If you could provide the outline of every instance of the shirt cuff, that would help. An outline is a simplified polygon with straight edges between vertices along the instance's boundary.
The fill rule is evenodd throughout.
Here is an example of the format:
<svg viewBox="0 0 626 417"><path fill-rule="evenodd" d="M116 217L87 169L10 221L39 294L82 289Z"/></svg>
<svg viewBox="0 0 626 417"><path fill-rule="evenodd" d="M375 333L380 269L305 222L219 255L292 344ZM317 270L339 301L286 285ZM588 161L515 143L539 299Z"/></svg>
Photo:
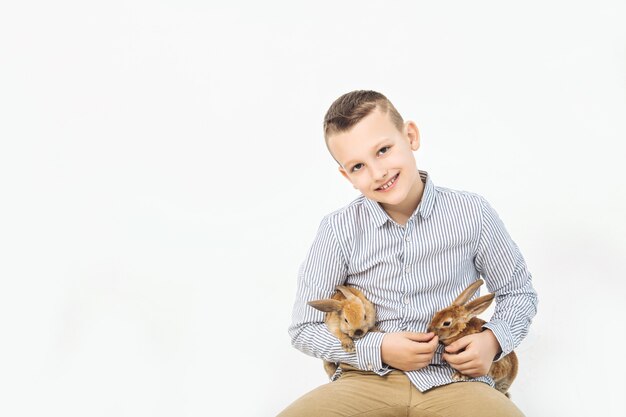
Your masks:
<svg viewBox="0 0 626 417"><path fill-rule="evenodd" d="M370 332L362 338L355 341L356 354L358 367L358 369L372 371L380 375L386 374L389 370L387 366L382 364L381 351L382 341L385 334L381 332Z"/></svg>
<svg viewBox="0 0 626 417"><path fill-rule="evenodd" d="M500 345L502 352L497 355L494 359L494 363L500 360L510 353L514 348L514 339L509 326L506 322L502 321L490 321L492 322L485 323L482 327L485 329L489 329L492 331Z"/></svg>

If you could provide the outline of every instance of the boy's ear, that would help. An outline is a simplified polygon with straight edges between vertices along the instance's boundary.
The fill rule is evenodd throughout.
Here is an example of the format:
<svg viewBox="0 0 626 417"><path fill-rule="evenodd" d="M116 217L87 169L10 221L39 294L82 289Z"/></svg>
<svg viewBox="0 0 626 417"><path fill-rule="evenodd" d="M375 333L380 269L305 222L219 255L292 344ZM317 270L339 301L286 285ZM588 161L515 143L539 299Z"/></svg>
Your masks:
<svg viewBox="0 0 626 417"><path fill-rule="evenodd" d="M420 136L419 131L415 122L411 121L407 121L405 124L405 133L409 141L410 146L413 151L417 151L420 146Z"/></svg>

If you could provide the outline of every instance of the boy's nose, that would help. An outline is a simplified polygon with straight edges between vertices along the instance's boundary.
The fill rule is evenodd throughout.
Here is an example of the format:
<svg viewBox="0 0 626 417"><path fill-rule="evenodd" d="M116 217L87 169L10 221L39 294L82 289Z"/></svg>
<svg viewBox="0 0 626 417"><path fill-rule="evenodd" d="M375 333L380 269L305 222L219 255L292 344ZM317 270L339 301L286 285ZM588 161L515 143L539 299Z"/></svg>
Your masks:
<svg viewBox="0 0 626 417"><path fill-rule="evenodd" d="M373 177L377 180L383 180L387 178L388 176L388 170L385 168L378 168L374 167L373 170Z"/></svg>

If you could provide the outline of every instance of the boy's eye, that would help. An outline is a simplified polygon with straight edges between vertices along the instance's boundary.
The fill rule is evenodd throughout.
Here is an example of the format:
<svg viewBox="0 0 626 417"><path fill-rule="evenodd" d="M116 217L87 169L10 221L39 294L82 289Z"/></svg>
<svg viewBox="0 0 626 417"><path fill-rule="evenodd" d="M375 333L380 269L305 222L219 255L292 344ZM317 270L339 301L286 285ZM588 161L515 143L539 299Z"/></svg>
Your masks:
<svg viewBox="0 0 626 417"><path fill-rule="evenodd" d="M380 154L385 154L390 148L390 146L386 146L382 148L377 152Z"/></svg>
<svg viewBox="0 0 626 417"><path fill-rule="evenodd" d="M351 170L351 172L353 172L357 171L361 169L363 165L362 163L357 163L359 164L354 165Z"/></svg>

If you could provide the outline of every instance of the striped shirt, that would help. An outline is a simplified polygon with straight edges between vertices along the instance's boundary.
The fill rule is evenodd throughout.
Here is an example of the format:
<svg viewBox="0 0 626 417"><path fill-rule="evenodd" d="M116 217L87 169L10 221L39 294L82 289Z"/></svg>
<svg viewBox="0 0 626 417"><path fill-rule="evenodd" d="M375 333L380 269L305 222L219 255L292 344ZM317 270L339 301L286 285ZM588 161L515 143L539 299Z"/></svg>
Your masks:
<svg viewBox="0 0 626 417"><path fill-rule="evenodd" d="M344 352L340 343L328 330L323 321L325 314L307 305L307 301L329 298L337 285L351 285L360 289L376 305L378 326L382 332L414 331L425 332L434 313L452 302L462 290L482 276L489 291L496 293L494 313L484 327L492 330L502 349L496 360L511 352L526 335L537 308L537 296L523 257L496 213L484 198L476 194L439 187L433 184L427 172L419 171L425 186L420 203L404 227L393 221L377 202L360 196L345 207L324 217L311 247L299 270L296 297L289 333L294 347L309 355L332 362L343 362L363 370L370 370L384 376L392 369L381 361L381 346L384 333L372 332L355 341L355 353ZM440 343L430 364L426 368L404 372L420 391L451 383L454 369L442 360L443 347ZM489 376L470 379L495 385ZM332 379L336 379L341 373L340 368Z"/></svg>

